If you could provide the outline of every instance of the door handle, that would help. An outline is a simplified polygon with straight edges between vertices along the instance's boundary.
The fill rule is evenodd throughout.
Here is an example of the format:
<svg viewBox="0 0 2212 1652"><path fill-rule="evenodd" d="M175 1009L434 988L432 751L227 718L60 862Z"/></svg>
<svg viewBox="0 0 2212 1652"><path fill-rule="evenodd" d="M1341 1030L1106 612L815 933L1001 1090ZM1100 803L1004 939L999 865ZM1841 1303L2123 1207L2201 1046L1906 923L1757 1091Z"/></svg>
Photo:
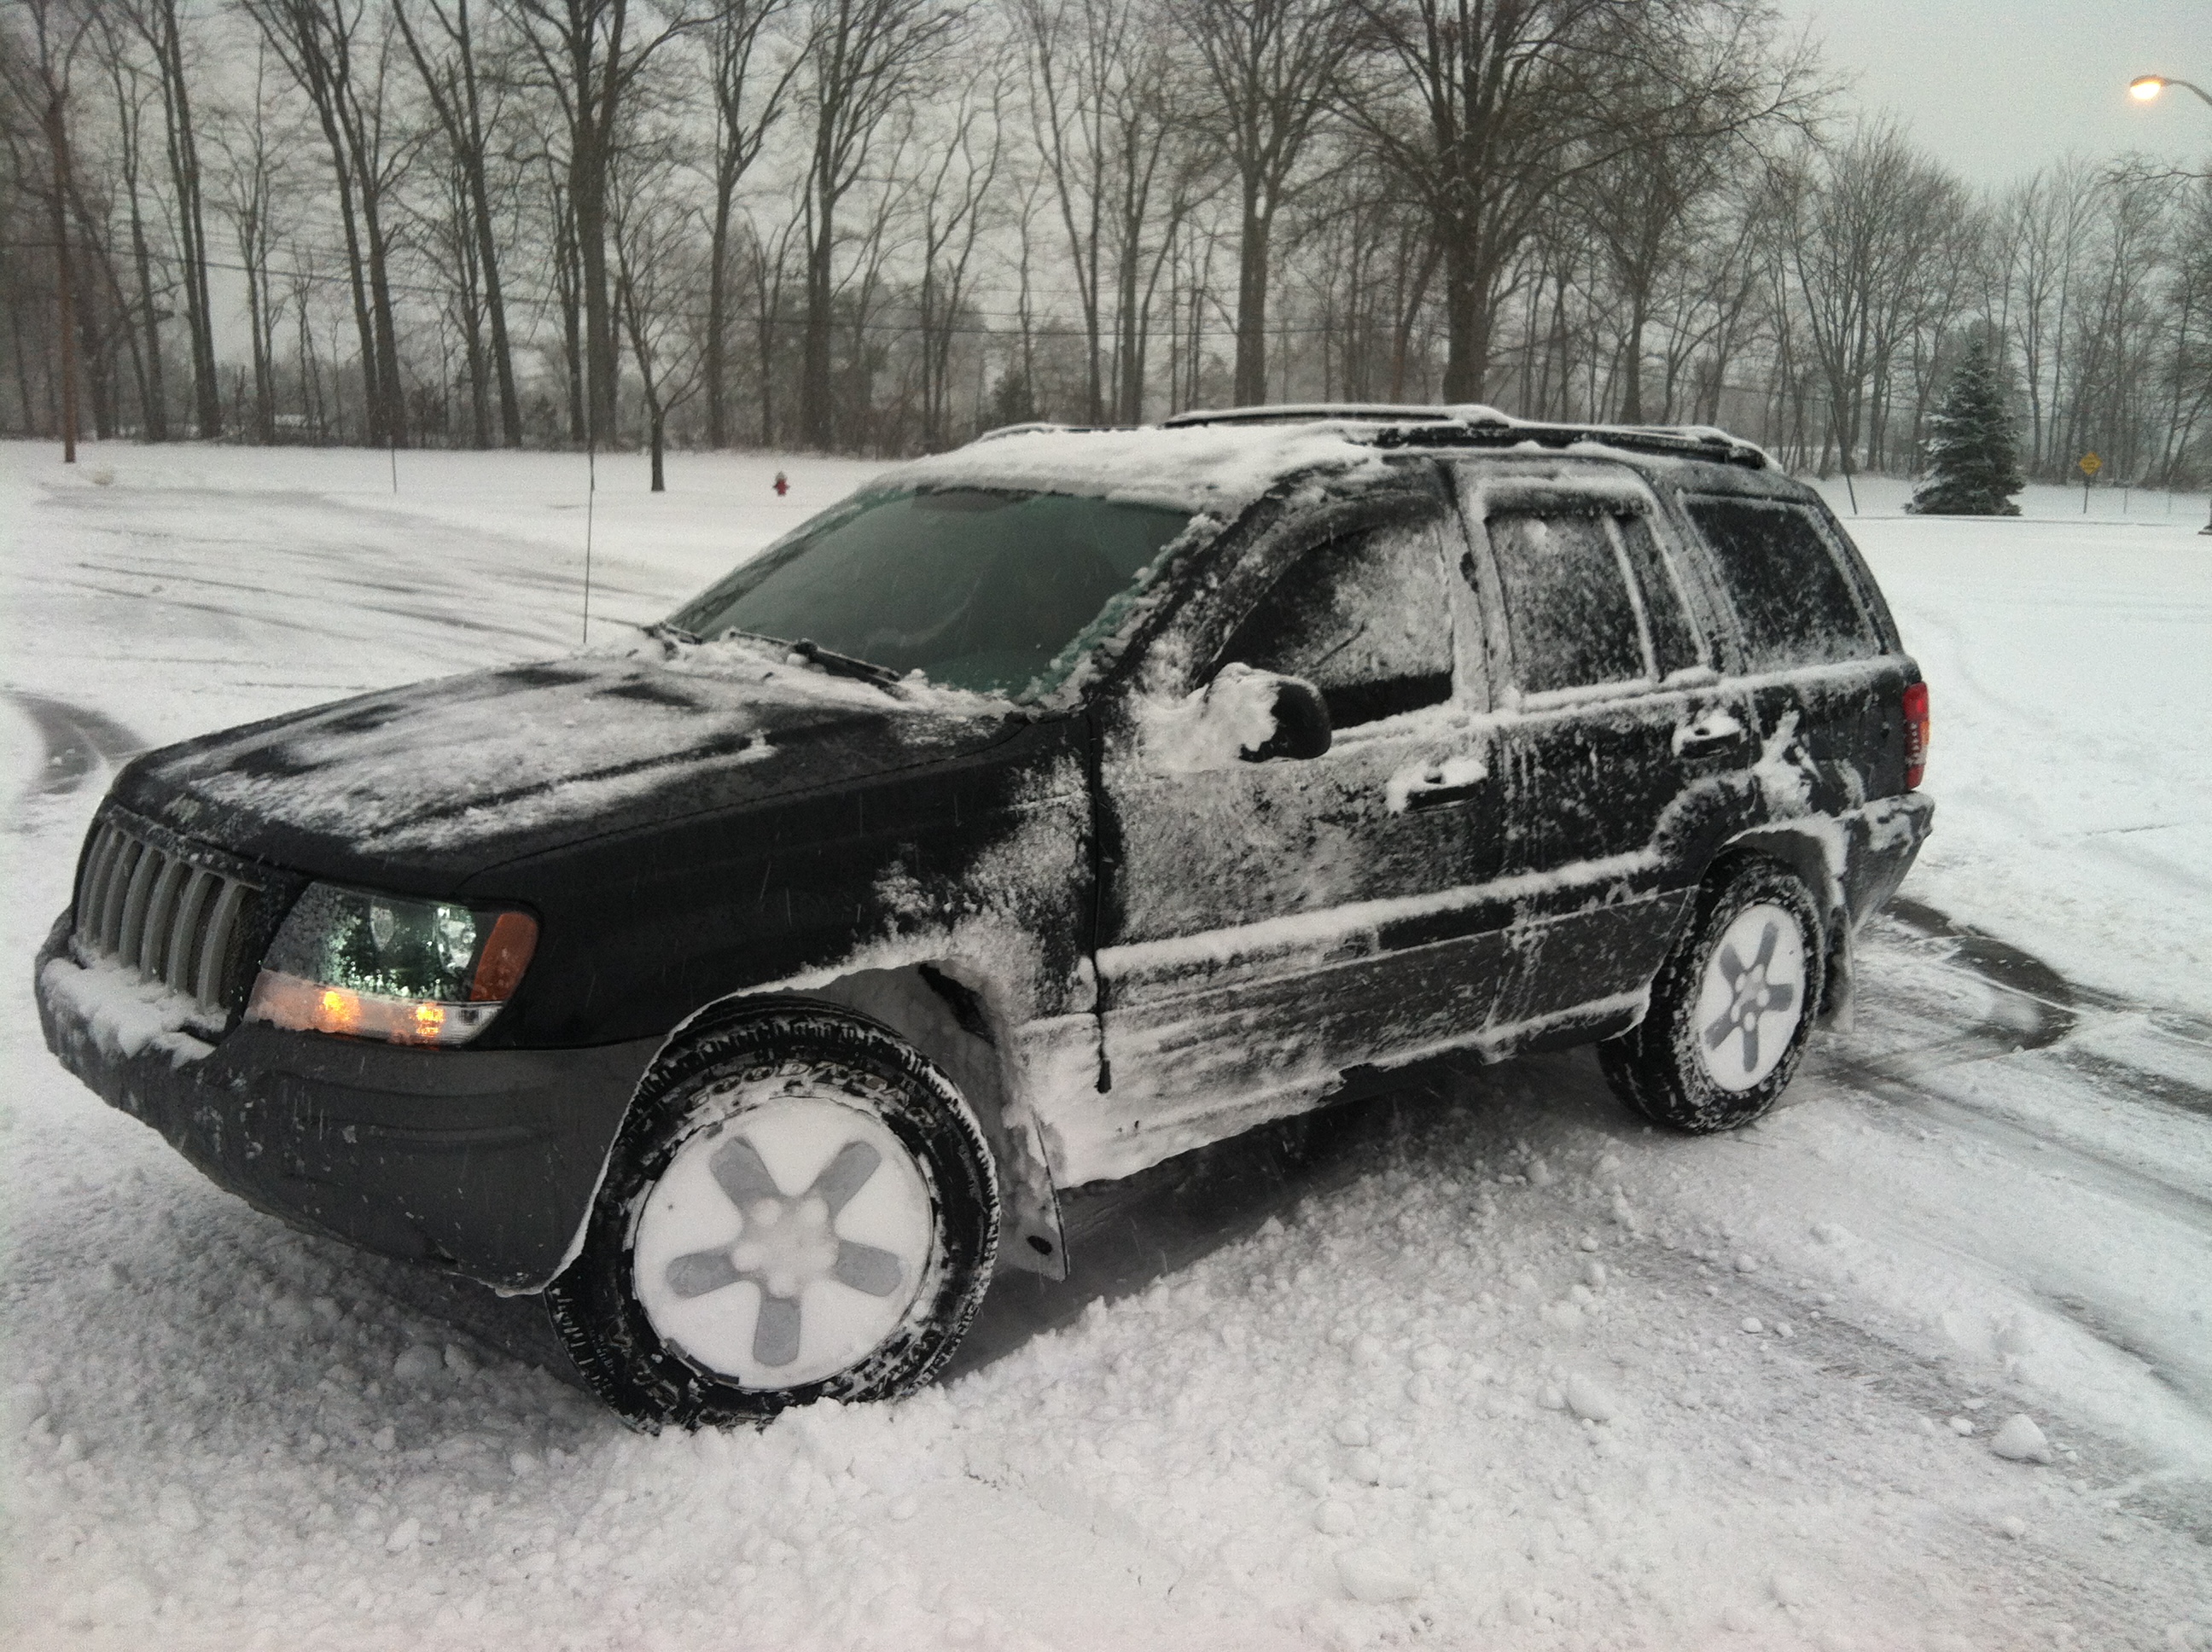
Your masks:
<svg viewBox="0 0 2212 1652"><path fill-rule="evenodd" d="M1743 724L1728 711L1717 709L1703 713L1692 721L1675 726L1671 743L1674 753L1679 759L1716 756L1741 749L1747 733Z"/></svg>
<svg viewBox="0 0 2212 1652"><path fill-rule="evenodd" d="M1399 814L1412 810L1441 806L1468 799L1480 792L1490 778L1486 764L1480 756L1465 756L1437 762L1412 764L1393 775L1385 788L1389 813Z"/></svg>

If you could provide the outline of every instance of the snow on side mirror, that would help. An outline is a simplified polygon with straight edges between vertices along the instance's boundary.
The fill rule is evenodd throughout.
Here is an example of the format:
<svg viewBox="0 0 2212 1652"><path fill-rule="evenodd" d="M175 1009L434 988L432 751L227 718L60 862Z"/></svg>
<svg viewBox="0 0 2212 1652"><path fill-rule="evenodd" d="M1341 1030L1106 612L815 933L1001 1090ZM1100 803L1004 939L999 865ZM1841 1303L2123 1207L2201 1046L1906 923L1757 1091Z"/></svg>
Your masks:
<svg viewBox="0 0 2212 1652"><path fill-rule="evenodd" d="M1236 762L1316 757L1329 750L1333 737L1328 714L1319 690L1307 682L1235 663L1224 666L1208 684L1179 701L1150 707L1144 714L1147 745L1153 763L1164 771L1188 773L1225 768Z"/></svg>
<svg viewBox="0 0 2212 1652"><path fill-rule="evenodd" d="M1243 761L1260 762L1279 758L1306 759L1319 756L1331 749L1333 732L1329 714L1319 689L1304 679L1292 677L1273 677L1275 693L1272 711L1274 731L1271 737L1258 745L1241 748L1237 755Z"/></svg>

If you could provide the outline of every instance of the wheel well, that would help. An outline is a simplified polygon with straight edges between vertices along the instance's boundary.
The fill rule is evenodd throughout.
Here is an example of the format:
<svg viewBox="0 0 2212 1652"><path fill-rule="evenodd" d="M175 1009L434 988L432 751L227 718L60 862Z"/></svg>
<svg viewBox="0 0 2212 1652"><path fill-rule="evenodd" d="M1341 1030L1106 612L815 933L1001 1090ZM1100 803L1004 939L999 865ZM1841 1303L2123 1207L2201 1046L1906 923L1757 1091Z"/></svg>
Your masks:
<svg viewBox="0 0 2212 1652"><path fill-rule="evenodd" d="M994 1154L1001 1200L1002 1242L999 1247L1000 1266L1066 1278L1065 1243L1058 1206L1036 1120L1010 1077L1005 1032L984 994L937 964L921 963L856 971L800 993L763 995L757 1001L824 1005L854 1012L887 1028L921 1053L953 1082L973 1110ZM699 1016L744 1011L749 997L741 995L702 1008Z"/></svg>
<svg viewBox="0 0 2212 1652"><path fill-rule="evenodd" d="M1817 1013L1820 1023L1848 1028L1855 992L1853 928L1841 880L1831 863L1828 846L1819 835L1783 828L1765 828L1730 841L1708 865L1703 883L1711 885L1727 880L1735 867L1753 858L1778 862L1796 875L1812 895L1823 923L1824 987Z"/></svg>

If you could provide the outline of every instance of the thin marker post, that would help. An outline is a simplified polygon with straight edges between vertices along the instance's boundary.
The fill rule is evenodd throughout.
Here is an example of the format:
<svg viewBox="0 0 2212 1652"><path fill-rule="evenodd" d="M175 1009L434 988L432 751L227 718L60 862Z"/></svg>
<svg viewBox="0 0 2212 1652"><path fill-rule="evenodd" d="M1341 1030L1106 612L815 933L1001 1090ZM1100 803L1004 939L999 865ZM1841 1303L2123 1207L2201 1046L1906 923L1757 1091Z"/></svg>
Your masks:
<svg viewBox="0 0 2212 1652"><path fill-rule="evenodd" d="M587 486L586 530L580 646L588 647L592 563L592 548L596 489L595 443L587 440Z"/></svg>

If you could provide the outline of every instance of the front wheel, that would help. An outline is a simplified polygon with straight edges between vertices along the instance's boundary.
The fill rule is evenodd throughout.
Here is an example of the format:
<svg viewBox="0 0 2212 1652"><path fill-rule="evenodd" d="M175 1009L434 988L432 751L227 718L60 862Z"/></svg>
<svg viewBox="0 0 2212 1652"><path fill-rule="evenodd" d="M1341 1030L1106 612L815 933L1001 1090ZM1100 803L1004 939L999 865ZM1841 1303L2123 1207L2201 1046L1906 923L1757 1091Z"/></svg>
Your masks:
<svg viewBox="0 0 2212 1652"><path fill-rule="evenodd" d="M694 1031L656 1062L624 1122L575 1260L547 1291L554 1321L589 1382L610 1404L640 1427L720 1425L767 1419L793 1403L887 1398L918 1388L948 1358L979 1306L990 1276L1000 1225L993 1163L977 1123L955 1086L918 1052L872 1021L804 1005L738 1009Z"/></svg>
<svg viewBox="0 0 2212 1652"><path fill-rule="evenodd" d="M1716 1132L1749 1123L1771 1108L1796 1072L1824 988L1826 953L1820 915L1802 879L1774 861L1751 859L1701 890L1692 924L1653 981L1649 1012L1638 1028L1598 1045L1600 1066L1612 1089L1629 1107L1654 1122L1695 1134Z"/></svg>

